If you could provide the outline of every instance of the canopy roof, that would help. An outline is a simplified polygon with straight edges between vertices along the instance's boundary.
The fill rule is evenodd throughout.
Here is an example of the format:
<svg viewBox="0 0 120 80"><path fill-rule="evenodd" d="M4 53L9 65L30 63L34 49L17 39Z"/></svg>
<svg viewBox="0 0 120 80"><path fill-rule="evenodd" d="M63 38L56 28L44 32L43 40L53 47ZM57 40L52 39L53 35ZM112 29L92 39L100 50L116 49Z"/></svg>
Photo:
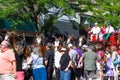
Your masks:
<svg viewBox="0 0 120 80"><path fill-rule="evenodd" d="M23 25L18 25L16 28L17 31L21 31L22 33L22 31L31 32L36 32L37 31L34 23L32 22L26 21L25 20ZM0 19L0 30L12 30L12 27L10 21L6 20Z"/></svg>

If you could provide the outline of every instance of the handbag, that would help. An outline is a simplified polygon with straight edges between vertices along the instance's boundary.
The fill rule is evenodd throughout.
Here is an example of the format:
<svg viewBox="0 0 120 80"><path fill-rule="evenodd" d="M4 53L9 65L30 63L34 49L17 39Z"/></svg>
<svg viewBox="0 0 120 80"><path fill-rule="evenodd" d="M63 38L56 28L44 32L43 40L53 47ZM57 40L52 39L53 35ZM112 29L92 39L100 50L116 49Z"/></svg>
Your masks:
<svg viewBox="0 0 120 80"><path fill-rule="evenodd" d="M22 69L24 70L28 70L29 66L30 65L28 65L26 60L23 60L22 63Z"/></svg>
<svg viewBox="0 0 120 80"><path fill-rule="evenodd" d="M116 57L114 61L113 62L114 67L115 66L119 63L118 56L116 53Z"/></svg>

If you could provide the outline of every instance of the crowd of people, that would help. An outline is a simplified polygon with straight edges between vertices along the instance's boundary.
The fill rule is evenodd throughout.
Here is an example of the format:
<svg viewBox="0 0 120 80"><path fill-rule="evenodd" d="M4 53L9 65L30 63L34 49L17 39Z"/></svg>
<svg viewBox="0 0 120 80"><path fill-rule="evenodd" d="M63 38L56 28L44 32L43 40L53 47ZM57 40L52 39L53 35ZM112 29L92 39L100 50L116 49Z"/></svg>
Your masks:
<svg viewBox="0 0 120 80"><path fill-rule="evenodd" d="M53 73L55 76L55 80L92 80L98 78L98 80L104 80L105 73L107 78L106 80L119 80L118 76L120 71L120 49L115 46L108 46L104 47L103 45L98 43L94 44L89 42L89 45L88 43L83 45L78 41L81 40L71 36L70 35L68 39L65 44L62 40L61 36L57 37L55 37L55 41L53 42L46 42L45 45L41 45L42 43L42 38L38 35L37 34L35 41L31 44L26 46L24 45L20 42L16 42L16 43L15 47L11 47L11 45L10 41L8 37L6 39L6 37L1 41L0 50L0 80L48 80L54 80L53 77ZM114 29L109 23L106 29L103 27L100 29L98 26L98 23L95 23L95 26L87 33L91 33L93 34L91 36L95 35L97 40L99 38L98 33L99 35L102 29L103 34L111 33L114 32ZM26 62L27 66L22 64ZM89 38L92 40L93 36ZM22 68L26 66L28 68Z"/></svg>

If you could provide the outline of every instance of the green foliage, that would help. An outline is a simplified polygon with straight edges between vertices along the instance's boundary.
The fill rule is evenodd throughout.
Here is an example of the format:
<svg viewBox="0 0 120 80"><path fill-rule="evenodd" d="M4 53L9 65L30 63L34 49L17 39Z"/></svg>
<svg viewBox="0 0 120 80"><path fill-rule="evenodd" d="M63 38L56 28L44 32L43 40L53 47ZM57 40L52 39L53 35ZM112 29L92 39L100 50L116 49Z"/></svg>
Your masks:
<svg viewBox="0 0 120 80"><path fill-rule="evenodd" d="M59 10L63 10L55 14L52 20L54 20L51 22L56 22L56 20L60 15L62 16L64 14L69 15L71 15L69 14L74 15L74 10L72 9L71 8L68 3L67 1L63 0L0 0L0 15L1 13L0 18L4 19L7 18L8 18L11 23L12 27L13 25L13 30L15 30L16 25L20 25L21 24L22 26L22 20L20 19L25 19L30 21L30 22L34 21L36 25L37 30L39 31L39 30L41 26L40 24L38 27L40 15L42 13L46 14L44 15L47 16L49 15L46 15L48 12L48 8L55 7L61 9ZM50 24L52 28L53 26L51 24L50 23L49 26ZM48 24L46 21L45 25L46 24Z"/></svg>
<svg viewBox="0 0 120 80"><path fill-rule="evenodd" d="M92 16L96 17L93 19L96 19L100 24L104 24L105 22L110 21L112 26L115 28L119 28L118 27L120 23L120 0L97 0L96 6L95 4L93 9L92 7L92 11L94 15Z"/></svg>

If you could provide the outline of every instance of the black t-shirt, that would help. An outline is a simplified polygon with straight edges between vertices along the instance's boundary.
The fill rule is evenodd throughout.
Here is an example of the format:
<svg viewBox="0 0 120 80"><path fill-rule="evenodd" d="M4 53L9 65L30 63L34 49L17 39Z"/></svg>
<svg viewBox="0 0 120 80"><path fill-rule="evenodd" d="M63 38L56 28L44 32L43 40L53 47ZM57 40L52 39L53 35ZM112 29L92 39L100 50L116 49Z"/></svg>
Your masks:
<svg viewBox="0 0 120 80"><path fill-rule="evenodd" d="M50 50L46 51L45 56L45 60L48 60L48 65L46 66L53 66L54 60L54 51L52 49L48 49Z"/></svg>
<svg viewBox="0 0 120 80"><path fill-rule="evenodd" d="M68 67L70 59L70 56L66 53L62 55L60 61L60 67L62 71L66 69Z"/></svg>

